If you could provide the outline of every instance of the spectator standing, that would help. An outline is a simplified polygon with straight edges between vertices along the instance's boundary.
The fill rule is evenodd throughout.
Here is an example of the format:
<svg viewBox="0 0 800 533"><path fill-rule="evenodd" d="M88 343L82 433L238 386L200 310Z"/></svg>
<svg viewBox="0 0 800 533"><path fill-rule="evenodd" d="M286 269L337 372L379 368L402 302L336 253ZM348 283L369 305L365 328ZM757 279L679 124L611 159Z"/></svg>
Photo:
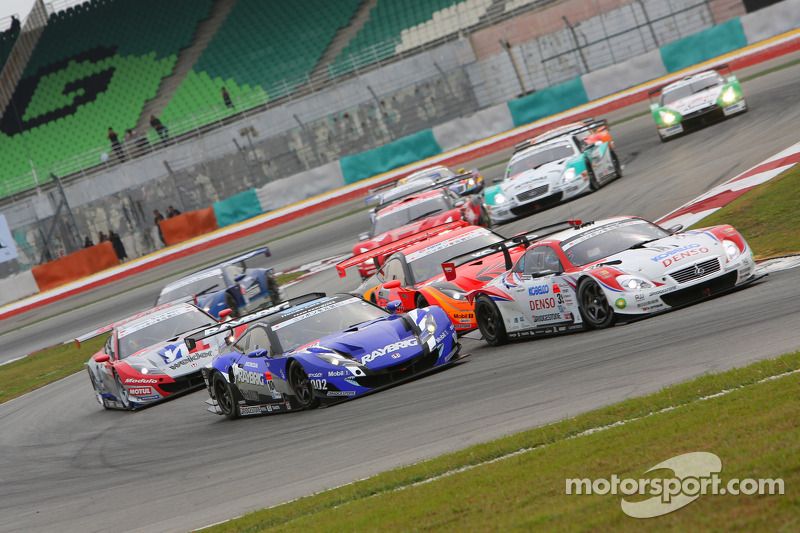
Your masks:
<svg viewBox="0 0 800 533"><path fill-rule="evenodd" d="M94 245L90 237L91 236L86 236L85 239L84 244L84 248L88 248Z"/></svg>
<svg viewBox="0 0 800 533"><path fill-rule="evenodd" d="M124 244L121 240L120 236L112 230L110 230L109 235L109 239L120 262L124 261L127 257L126 248L125 250Z"/></svg>
<svg viewBox="0 0 800 533"><path fill-rule="evenodd" d="M113 128L109 126L107 135L113 149L119 161L124 161L125 159L123 148L119 140L118 135L113 129Z"/></svg>
<svg viewBox="0 0 800 533"><path fill-rule="evenodd" d="M159 136L162 142L166 142L169 137L168 128L154 115L150 115L150 125L156 132Z"/></svg>
<svg viewBox="0 0 800 533"><path fill-rule="evenodd" d="M180 211L170 204L168 207L167 214L167 218L171 218L173 217L181 214L181 211Z"/></svg>
<svg viewBox="0 0 800 533"><path fill-rule="evenodd" d="M17 16L13 14L11 21L9 29L9 32L13 35L18 35L21 29L21 23Z"/></svg>
<svg viewBox="0 0 800 533"><path fill-rule="evenodd" d="M162 244L166 244L164 238L162 230L160 224L161 221L165 220L165 218L158 209L153 210L154 218L154 223L158 231L159 237L162 242Z"/></svg>
<svg viewBox="0 0 800 533"><path fill-rule="evenodd" d="M221 93L223 101L226 107L232 109L235 107L230 96L230 95L227 90L226 87L222 86Z"/></svg>

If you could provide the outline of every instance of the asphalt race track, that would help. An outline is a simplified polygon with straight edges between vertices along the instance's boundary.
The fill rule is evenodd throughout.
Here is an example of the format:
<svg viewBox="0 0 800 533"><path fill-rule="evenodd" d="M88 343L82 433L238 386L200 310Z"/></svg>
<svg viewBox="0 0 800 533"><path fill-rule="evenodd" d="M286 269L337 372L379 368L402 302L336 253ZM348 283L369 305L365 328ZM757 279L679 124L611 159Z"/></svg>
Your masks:
<svg viewBox="0 0 800 533"><path fill-rule="evenodd" d="M384 392L326 409L231 422L205 412L202 391L135 413L105 412L95 401L84 372L0 406L0 530L101 530L184 531L385 470L654 390L708 371L716 371L798 349L797 313L800 308L800 268L774 274L743 290L681 310L613 329L518 343L492 350L477 340L464 339L464 347L472 356L455 367ZM499 229L506 234L565 218L591 219L623 213L655 218L795 142L800 115L796 86L800 65L743 84L751 111L744 115L665 144L659 143L649 116L631 120L613 128L627 175L596 193ZM30 338L46 330L52 344L116 316L123 316L152 303L166 273L192 266L186 261L1 323L0 341L5 359L37 345ZM358 213L275 242L269 231L212 251L217 257L269 241L280 269L348 251L357 232L368 229L365 213ZM340 280L328 270L291 289L294 294L323 288L329 292L354 287L356 279ZM490 178L502 171L502 155L488 162ZM199 262L213 260L207 253ZM622 116L641 110L627 109Z"/></svg>

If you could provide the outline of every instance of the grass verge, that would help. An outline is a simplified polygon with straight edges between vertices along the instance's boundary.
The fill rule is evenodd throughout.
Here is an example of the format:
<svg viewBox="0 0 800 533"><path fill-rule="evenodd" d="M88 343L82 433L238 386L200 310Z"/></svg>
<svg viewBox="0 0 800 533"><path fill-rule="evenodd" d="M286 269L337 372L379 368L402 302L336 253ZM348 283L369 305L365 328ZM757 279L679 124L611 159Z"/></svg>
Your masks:
<svg viewBox="0 0 800 533"><path fill-rule="evenodd" d="M276 279L279 285L284 285L291 282L304 275L309 273L305 270L296 271L278 274L276 277Z"/></svg>
<svg viewBox="0 0 800 533"><path fill-rule="evenodd" d="M775 178L754 188L700 222L695 226L709 226L717 224L730 224L737 228L745 237L756 255L760 259L800 252L800 233L797 228L800 227L800 211L797 207L800 196L800 164Z"/></svg>
<svg viewBox="0 0 800 533"><path fill-rule="evenodd" d="M84 363L101 348L106 339L106 335L84 342L79 349L72 343L49 348L33 353L22 359L0 366L0 403L2 403L82 370Z"/></svg>
<svg viewBox="0 0 800 533"><path fill-rule="evenodd" d="M800 483L800 425L797 420L800 400L797 374L762 383L764 379L800 369L800 351L719 374L708 375L644 396L417 464L385 472L371 478L265 510L258 511L209 529L214 532L319 529L321 523L326 530L503 530L509 528L528 530L638 530L645 526L676 530L716 529L765 530L796 530L800 525L798 492L790 489ZM784 478L786 496L704 496L687 508L646 522L623 515L618 496L565 496L565 478L652 477L643 475L650 467L673 456L692 451L707 451L719 455L723 462L722 481L734 478ZM600 432L591 430L623 422L629 422ZM511 457L486 464L482 463L522 451ZM707 398L725 391L732 391L716 398Z"/></svg>

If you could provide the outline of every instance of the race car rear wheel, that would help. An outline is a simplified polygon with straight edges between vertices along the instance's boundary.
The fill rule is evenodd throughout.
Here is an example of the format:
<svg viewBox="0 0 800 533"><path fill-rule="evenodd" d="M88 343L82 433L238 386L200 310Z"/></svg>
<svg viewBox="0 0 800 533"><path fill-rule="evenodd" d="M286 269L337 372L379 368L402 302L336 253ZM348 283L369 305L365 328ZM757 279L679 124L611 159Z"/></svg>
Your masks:
<svg viewBox="0 0 800 533"><path fill-rule="evenodd" d="M595 174L592 167L587 163L586 168L589 177L590 191L597 191L600 187Z"/></svg>
<svg viewBox="0 0 800 533"><path fill-rule="evenodd" d="M213 378L212 383L215 399L220 410L223 415L232 420L237 419L240 415L238 400L238 396L232 387L222 375L216 373Z"/></svg>
<svg viewBox="0 0 800 533"><path fill-rule="evenodd" d="M578 290L579 309L584 322L589 328L596 329L601 329L609 327L614 323L616 316L603 291L596 281L590 279L586 279L579 285Z"/></svg>
<svg viewBox="0 0 800 533"><path fill-rule="evenodd" d="M610 154L616 178L621 178L623 174L621 165L618 157L615 151L611 150Z"/></svg>
<svg viewBox="0 0 800 533"><path fill-rule="evenodd" d="M491 226L491 220L487 211L485 207L482 204L480 207L480 214L479 218L478 225L483 227L490 228Z"/></svg>
<svg viewBox="0 0 800 533"><path fill-rule="evenodd" d="M488 344L495 346L504 344L509 340L502 317L499 310L494 302L487 296L481 295L476 299L475 310L476 320L481 334Z"/></svg>
<svg viewBox="0 0 800 533"><path fill-rule="evenodd" d="M122 405L124 409L128 410L132 410L131 402L128 393L127 389L123 386L119 375L115 373L114 376L115 382L117 389L117 398Z"/></svg>
<svg viewBox="0 0 800 533"><path fill-rule="evenodd" d="M230 293L226 293L225 298L225 303L228 308L231 309L231 318L239 318L239 312L234 297Z"/></svg>
<svg viewBox="0 0 800 533"><path fill-rule="evenodd" d="M292 391L294 402L299 409L314 409L319 405L319 401L315 396L312 384L301 365L296 361L291 361L288 371L288 377L289 385Z"/></svg>

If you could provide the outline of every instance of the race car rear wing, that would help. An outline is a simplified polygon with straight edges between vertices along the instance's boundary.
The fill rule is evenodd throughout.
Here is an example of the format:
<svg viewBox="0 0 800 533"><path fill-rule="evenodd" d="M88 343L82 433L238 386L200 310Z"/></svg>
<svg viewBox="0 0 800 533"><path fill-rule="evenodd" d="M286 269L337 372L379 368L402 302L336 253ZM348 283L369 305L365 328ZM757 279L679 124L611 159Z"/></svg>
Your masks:
<svg viewBox="0 0 800 533"><path fill-rule="evenodd" d="M137 319L141 318L146 315L158 310L163 309L183 302L169 302L140 312L136 314L98 328L94 330L78 336L71 340L64 341L62 344L68 344L72 341L78 349L81 345L81 344L86 341L110 332L116 327L120 326Z"/></svg>
<svg viewBox="0 0 800 533"><path fill-rule="evenodd" d="M235 328L260 320L277 313L305 303L326 297L326 293L322 292L314 292L290 299L276 306L265 308L238 318L219 323L219 324L195 331L191 333L184 338L185 343L190 352L194 350L199 341L224 333L226 337L231 336Z"/></svg>
<svg viewBox="0 0 800 533"><path fill-rule="evenodd" d="M520 246L526 248L532 243L545 237L569 228L580 228L584 223L579 220L568 220L533 229L516 235L499 242L484 246L454 257L442 263L442 267L446 280L453 281L456 277L456 271L458 267L484 258L490 255L501 252L504 257L506 270L510 270L514 266L510 250Z"/></svg>
<svg viewBox="0 0 800 533"><path fill-rule="evenodd" d="M413 189L406 193L384 202L382 196L380 199L376 208L379 209L386 205L401 201L406 198L430 191L447 188L457 184L465 179L472 177L472 173L463 173L427 186Z"/></svg>
<svg viewBox="0 0 800 533"><path fill-rule="evenodd" d="M590 131L608 127L607 119L600 119L596 120L592 119L588 121L583 121L582 125L575 128L563 131L551 137L547 137L536 142L532 139L528 139L517 144L514 148L514 154L531 147L550 142L561 137L574 136L586 131Z"/></svg>
<svg viewBox="0 0 800 533"><path fill-rule="evenodd" d="M345 278L347 269L372 260L377 268L380 268L380 258L388 256L409 246L445 232L471 225L463 219L451 222L437 225L395 241L360 254L355 255L350 258L340 262L336 266L339 277Z"/></svg>
<svg viewBox="0 0 800 533"><path fill-rule="evenodd" d="M226 260L218 264L214 265L210 268L226 266L234 264L245 261L254 257L262 255L266 257L271 257L271 252L269 247L264 246Z"/></svg>

